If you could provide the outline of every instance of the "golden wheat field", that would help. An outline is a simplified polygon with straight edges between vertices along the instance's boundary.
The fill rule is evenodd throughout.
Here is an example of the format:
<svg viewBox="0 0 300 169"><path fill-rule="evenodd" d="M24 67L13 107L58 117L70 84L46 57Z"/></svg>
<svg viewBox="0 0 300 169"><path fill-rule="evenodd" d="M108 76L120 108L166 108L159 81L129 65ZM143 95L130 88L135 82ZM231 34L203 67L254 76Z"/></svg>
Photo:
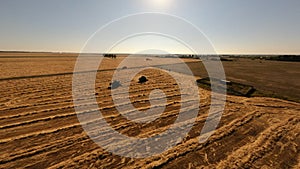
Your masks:
<svg viewBox="0 0 300 169"><path fill-rule="evenodd" d="M205 122L210 105L210 91L199 87L199 94L201 99L199 107L200 111L192 128L182 142L162 153L148 158L130 158L122 157L106 151L93 142L85 132L78 120L74 107L72 93L72 80L74 67L76 60L75 56L65 54L58 57L51 57L47 54L34 54L35 56L27 56L32 54L24 54L18 57L11 56L0 58L0 154L0 168L171 168L275 168L300 168L300 103L296 102L267 97L244 97L228 95L225 108L220 122L214 134L204 143L199 143L198 139L201 129ZM129 94L131 103L135 108L143 110L148 108L150 104L148 100L149 94L153 89L161 89L167 97L167 105L163 114L157 119L150 123L133 123L118 114L111 97L111 92L108 88L115 70L125 56L121 56L116 59L104 58L97 74L95 93L98 105L107 122L118 132L131 137L144 137L151 136L164 131L174 123L181 105L180 92L173 79L165 72L158 69L147 69L139 73L136 78L130 81L130 90ZM138 83L136 79L142 75L146 76L149 80L143 84ZM200 61L193 59L184 59L185 63L192 64ZM134 71L135 67L129 68Z"/></svg>

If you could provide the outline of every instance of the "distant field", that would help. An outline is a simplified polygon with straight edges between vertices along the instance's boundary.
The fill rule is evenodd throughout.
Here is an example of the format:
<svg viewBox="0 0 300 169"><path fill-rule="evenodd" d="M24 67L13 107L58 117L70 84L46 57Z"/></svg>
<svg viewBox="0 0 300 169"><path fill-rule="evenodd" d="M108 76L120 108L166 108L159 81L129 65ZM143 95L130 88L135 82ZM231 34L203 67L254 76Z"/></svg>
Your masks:
<svg viewBox="0 0 300 169"><path fill-rule="evenodd" d="M9 58L13 57L16 58L20 58L37 57L76 57L79 55L76 53L58 53L52 52L54 53L44 52L14 52L0 51L0 58Z"/></svg>
<svg viewBox="0 0 300 169"><path fill-rule="evenodd" d="M140 168L194 168L198 167L217 168L266 168L270 166L274 168L299 168L300 164L300 103L267 97L257 97L251 98L235 96L228 96L225 109L220 123L216 131L208 141L203 144L198 143L198 137L207 117L210 104L210 92L199 87L200 103L200 110L194 126L183 141L162 154L144 159L137 159L121 157L107 152L94 143L86 134L78 121L74 107L72 93L72 75L76 57L63 56L59 57L34 57L22 54L24 56L17 58L0 57L0 153L0 168ZM150 104L148 94L155 89L160 89L164 91L167 97L167 106L162 116L151 123L134 124L120 115L115 108L108 87L115 69L124 58L120 56L116 59L105 58L97 75L95 93L99 108L105 116L105 120L118 132L131 137L144 137L153 135L164 131L171 126L178 115L181 103L189 101L181 99L178 85L174 85L174 80L163 71L156 69L148 69L139 74L130 82L130 101L137 108L143 110L148 108ZM223 62L227 78L234 81L255 86L259 90L270 92L290 98L299 99L299 64L293 63L266 61L239 59L232 62ZM206 77L205 71L198 60L190 59L185 59L197 78ZM144 84L140 84L136 79L142 75L146 76L149 80ZM177 62L166 58L166 62L176 66ZM84 104L80 107L88 114L91 110L86 109ZM127 67L132 71L136 71L135 67ZM179 68L176 72L182 72Z"/></svg>
<svg viewBox="0 0 300 169"><path fill-rule="evenodd" d="M227 80L253 86L258 90L262 92L267 96L280 98L300 102L300 62L268 61L270 60L256 60L241 58L237 58L232 61L224 61L223 64ZM78 54L36 53L10 53L0 52L0 67L1 65L0 79L7 78L27 76L32 76L49 74L68 73L72 73L75 65ZM207 77L206 71L202 63L195 59L184 59L193 72L195 76L203 77ZM122 54L119 58L108 64L105 63L106 58L99 69L109 69L117 66L125 56ZM182 72L182 70L178 70L178 72Z"/></svg>
<svg viewBox="0 0 300 169"><path fill-rule="evenodd" d="M223 64L227 80L253 86L265 95L271 97L275 97L300 102L300 62L269 61L265 60L254 60L242 58L232 60L228 61L222 62ZM207 77L207 74L204 67L201 63L187 63L191 68L196 76Z"/></svg>

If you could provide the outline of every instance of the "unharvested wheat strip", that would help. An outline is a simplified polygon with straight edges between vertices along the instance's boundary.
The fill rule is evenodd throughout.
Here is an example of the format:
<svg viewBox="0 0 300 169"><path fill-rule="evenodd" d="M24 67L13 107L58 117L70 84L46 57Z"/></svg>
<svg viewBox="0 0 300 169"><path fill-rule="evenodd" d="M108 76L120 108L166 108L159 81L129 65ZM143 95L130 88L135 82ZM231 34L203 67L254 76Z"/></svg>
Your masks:
<svg viewBox="0 0 300 169"><path fill-rule="evenodd" d="M28 113L17 114L13 113L15 114L11 116L3 116L6 114L1 114L4 115L0 117L0 121L2 119L15 118L13 117L27 116L29 114L37 114L35 113L30 112L32 111L31 108L27 108L31 111ZM44 103L39 105L46 105L48 107L57 106L57 104L52 105L48 105L53 103L51 103ZM40 110L42 112L54 110L58 110L62 108L52 108L54 109ZM174 92L174 90L170 90L165 92L168 93L166 94ZM134 98L140 95L133 95L131 96L130 97L130 98ZM175 94L176 95L168 95L168 97L170 97L179 96ZM107 99L105 100L101 100L104 101L108 101L111 99ZM39 106L35 104L35 109L37 109L36 105L37 106ZM30 107L28 104L26 107ZM16 109L14 108L9 108L12 109ZM73 100L69 100L70 102ZM141 101L145 101L147 100L143 100ZM66 102L62 102L63 103L67 102L65 101ZM57 102L60 103L61 103L61 102ZM34 111L37 112L39 111ZM66 105L68 105L67 103ZM24 110L23 111L24 113Z"/></svg>
<svg viewBox="0 0 300 169"><path fill-rule="evenodd" d="M130 127L131 123L129 122L123 122L113 126L116 130L121 129L126 129ZM169 125L166 126L158 128L155 130L151 129L150 131L145 134L140 135L140 137L145 137L151 133L157 133L157 131L162 131L170 127L169 126ZM169 124L175 127L178 126L184 127L184 125L192 124L193 119L186 119L186 120L176 124ZM176 110L173 110L166 113L159 118L163 119L178 115ZM201 120L205 119L207 115L205 114L201 114L199 118L198 119L199 121L201 117ZM186 110L189 111L195 109L195 108L191 106L192 107L187 107ZM93 121L89 122L87 123L93 123ZM105 131L105 130L104 126L102 129ZM101 123L97 123L97 124L102 125ZM184 112L181 113L185 113L185 110ZM106 123L105 121L104 123ZM161 130L158 130L159 129ZM96 136L95 137L96 139Z"/></svg>
<svg viewBox="0 0 300 169"><path fill-rule="evenodd" d="M234 125L236 122L233 122ZM248 116L247 115L247 117L248 117ZM250 117L250 119L251 119L251 118Z"/></svg>
<svg viewBox="0 0 300 169"><path fill-rule="evenodd" d="M48 86L52 86L50 87L41 88L43 89L46 90L53 89L53 86L59 86L59 88L55 88L56 90L58 89L62 89L66 87L66 86L71 87L68 85L62 86L63 83L63 85L65 84L69 84L70 83L66 83L65 79L64 82L65 83L59 82L63 80L61 79L60 79L56 81L55 79L54 83L52 79L52 81L48 81L51 83L46 85ZM24 89L23 91L29 90L32 91L27 93L31 94L29 93L34 92L34 93L39 92L41 91L35 90L37 91L31 89L35 89L31 87L28 88L24 87L21 88ZM7 91L10 91L10 89L14 91L15 91L15 88L13 87L11 88L6 88L8 89ZM101 82L103 84L107 82L109 82L109 80L107 80L103 82L103 78ZM155 78L159 79L162 77L159 76ZM36 85L40 85L38 80L37 82L36 80L36 83L39 83ZM71 78L70 81L71 83ZM7 93L9 92L5 92ZM24 94L26 94L25 92Z"/></svg>
<svg viewBox="0 0 300 169"><path fill-rule="evenodd" d="M73 116L77 115L73 112L72 113L68 113L61 115L39 119L37 119L25 122L18 123L12 124L8 126L1 126L1 128L7 128L14 127L13 130L16 130L15 127L22 126L22 128L27 124L31 124L37 122L43 121L47 121L55 119L59 119L67 117ZM97 111L98 109L94 110L90 110L84 111L78 114L90 113L94 111ZM0 143L5 142L11 139L9 138L4 139L0 140ZM148 109L149 107L145 108L141 108L140 110L144 109ZM12 137L15 138L23 138L19 136L17 137ZM172 105L174 106L173 102L168 105ZM181 103L176 103L178 104L174 104L179 106L180 104ZM25 138L26 137L28 136L26 135L30 135L30 134L26 134ZM33 133L33 134L34 135L36 132Z"/></svg>
<svg viewBox="0 0 300 169"><path fill-rule="evenodd" d="M36 107L36 106L45 105L53 104L56 103L56 104L62 102L58 99L62 99L62 101L66 101L65 99L66 97L68 98L72 98L72 97L70 94L69 96L61 97L53 98L53 97L50 99L46 99L42 98L41 103L35 103L35 109ZM25 105L19 105L16 107L10 107L8 108L0 109L0 111L7 111L12 109L27 108L31 106L32 105L27 104ZM139 89L141 90L136 90L129 93L130 94L131 94L130 98L134 98L136 96L140 96L138 95L131 95L137 93L138 93L142 91L145 91L144 89ZM165 87L164 89L171 89L164 92L166 92L167 93L176 91L178 90L175 90L169 87ZM106 95L102 96L102 95L97 97L102 98L100 97L105 98L111 95ZM156 88L154 87L155 88L151 88L146 91L148 91L150 91ZM73 101L72 99L68 99L70 100L66 100L69 101ZM53 101L51 102L45 102L47 101ZM125 94L123 93L118 93L121 94Z"/></svg>
<svg viewBox="0 0 300 169"><path fill-rule="evenodd" d="M59 163L53 165L49 167L49 169L66 168L73 168L71 167L76 165L74 164L79 161L84 159L85 160L90 157L93 156L97 156L101 154L103 156L107 156L111 155L107 152L104 152L98 149L96 149L96 150L82 154L82 155L75 157L72 159L68 159Z"/></svg>
<svg viewBox="0 0 300 169"><path fill-rule="evenodd" d="M12 109L8 110L6 114L2 114L2 116L0 116L0 120L4 120L13 118L17 118L25 116L28 116L41 113L53 111L60 110L60 109L73 108L74 106L69 102L60 102L60 104L54 103L49 105L45 105L40 107L27 107L16 109ZM1 111L0 111L1 113L3 112Z"/></svg>
<svg viewBox="0 0 300 169"><path fill-rule="evenodd" d="M275 168L291 168L296 165L297 165L296 157L298 156L299 152L300 149L298 145L300 144L300 139L295 138L295 132L296 134L300 133L300 125L296 124L292 129L287 131L287 133L282 133L282 137L276 139L276 142L274 142L274 147L272 147L270 151L265 151L265 153L261 158L257 158L252 164L253 167L261 166L259 165L270 159L272 159L272 166Z"/></svg>
<svg viewBox="0 0 300 169"><path fill-rule="evenodd" d="M72 98L71 95L63 96L65 97L60 97L49 99L35 100L28 98L22 98L22 101L21 99L19 100L23 103L18 103L18 104L14 106L12 105L6 106L2 106L2 109L1 107L0 111L5 112L5 111L14 110L22 108L32 108L32 106L43 106L43 105L59 103L64 102L69 102L73 101L71 99ZM68 98L70 99L66 99L67 98ZM33 107L35 108L37 107Z"/></svg>
<svg viewBox="0 0 300 169"><path fill-rule="evenodd" d="M83 134L80 134L76 135L62 139L46 144L38 145L39 146L32 147L29 149L24 150L16 152L9 154L1 155L0 158L0 164L2 164L16 160L27 157L36 155L42 153L48 152L53 149L59 149L65 146L67 146L73 144L81 144L83 140L84 141L85 141L89 138L87 135Z"/></svg>
<svg viewBox="0 0 300 169"><path fill-rule="evenodd" d="M21 161L25 162L25 166L21 166L19 167L30 168L36 168L35 165L40 163L41 164L47 164L47 166L48 166L59 163L65 160L66 159L73 158L78 155L80 155L84 153L94 151L95 149L99 149L100 148L96 145L90 140L83 140L85 141L80 141L81 144L80 144L72 145L74 144L67 145L63 147L60 147L60 149L55 149L51 150L48 152L42 153L35 156L31 156L25 159L19 159L21 160L11 162L6 164L6 166L11 166L18 165L18 162ZM64 156L61 158L53 158L51 159L43 158L49 156L53 156L53 154L59 154ZM84 148L80 145L83 144L93 144L93 146L83 149L81 148ZM77 151L80 150L80 152ZM29 162L30 160L30 164Z"/></svg>
<svg viewBox="0 0 300 169"><path fill-rule="evenodd" d="M80 134L84 134L84 132L81 126L79 125L78 125L71 128L67 128L49 133L37 135L34 135L29 137L18 139L3 143L0 143L1 144L0 151L4 153L11 154L28 149L34 148L35 147L39 147L39 145L48 144L52 142L54 142L65 139L65 138ZM18 145L17 147L14 145Z"/></svg>
<svg viewBox="0 0 300 169"><path fill-rule="evenodd" d="M32 152L27 153L25 156L32 155L30 154L35 154L39 152L43 152L41 153L45 152L46 154L51 153L54 151L59 151L56 149L60 149L56 147L55 146L54 150L48 151L47 152L40 150ZM13 157L13 158L7 161L6 159L6 162L8 162L12 160L18 158L22 158L20 157ZM60 147L65 147L69 145L65 144L63 145L65 146L61 146L60 144ZM80 144L78 142L75 144ZM57 143L52 143L55 144Z"/></svg>
<svg viewBox="0 0 300 169"><path fill-rule="evenodd" d="M18 114L16 114L16 112L11 110L11 114L13 114L14 115L10 115L2 116L0 117L0 121L2 120L6 120L10 119L23 117L28 116L34 115L37 114L45 113L53 111L57 111L57 110L73 108L74 106L70 103L66 102L68 103L62 103L58 105L56 104L49 104L51 105L41 107L35 108L22 109L22 113ZM17 110L18 113L21 110Z"/></svg>
<svg viewBox="0 0 300 169"><path fill-rule="evenodd" d="M70 115L72 115L75 113L66 113L68 114L63 114L56 117L57 116L51 116L47 118L42 118L29 121L27 121L20 123L10 124L12 125L1 126L0 128L7 128L17 126L24 124L28 124L39 121L43 121L51 119L53 119L61 117L66 117ZM66 106L68 107L63 107L56 109L52 110L52 109L45 110L41 112L47 112L61 109L70 108L70 106ZM107 109L115 107L113 105L109 107L104 107L99 110L103 109ZM144 100L139 100L135 101L136 103L142 101L146 101ZM19 115L15 116L12 117L18 117ZM124 104L128 104L130 103L126 103ZM150 108L148 107L144 109ZM173 104L171 103L172 104L167 104L169 105ZM143 109L142 107L141 110Z"/></svg>
<svg viewBox="0 0 300 169"><path fill-rule="evenodd" d="M35 96L40 97L40 94L47 94L51 96L53 93L53 91L60 91L61 93L61 90L66 91L70 90L71 85L66 86L62 86L58 88L42 88L38 85L32 85L35 87L31 89L27 89L21 86L17 88L20 88L18 89L12 89L10 90L8 89L4 92L3 93L5 96L9 98L12 94L15 97L26 97ZM18 90L21 89L23 90ZM50 80L49 82L51 82Z"/></svg>
<svg viewBox="0 0 300 169"><path fill-rule="evenodd" d="M241 127L246 124L254 120L254 117L259 117L263 114L255 111L239 119L237 119L233 121L227 125L223 126L215 131L215 132L206 143L200 144L198 138L193 139L189 140L183 144L179 144L181 145L175 147L175 150L168 151L162 154L163 158L158 162L152 158L151 158L145 162L141 163L136 166L137 168L146 166L151 167L161 167L166 164L173 159L180 157L178 156L183 156L193 151L197 151L206 147L211 144L220 140L223 138L231 135ZM185 149L184 153L180 150Z"/></svg>
<svg viewBox="0 0 300 169"><path fill-rule="evenodd" d="M36 88L32 86L40 86L44 88L45 89L49 89L54 87L52 86L59 86L64 87L62 86L70 84L68 83L62 83L65 82L71 82L71 76L68 80L68 78L55 79L53 78L49 78L46 80L50 82L46 84L41 83L41 81L40 80L32 81L34 79L23 80L19 80L19 81L15 83L10 83L16 85L7 85L7 82L9 81L4 81L0 82L0 86L6 86L7 91L12 91L16 89L16 86L22 87L27 90L28 89L34 91L35 91ZM28 85L29 84L31 85Z"/></svg>
<svg viewBox="0 0 300 169"><path fill-rule="evenodd" d="M274 109L272 108L276 108L275 111L278 107L279 110L275 112L280 112L284 111L281 109L284 109L285 113L289 112L290 110L295 111L300 111L300 103L283 100L278 99L274 98L260 97L256 97L252 98L245 98L243 104L250 106L254 106L258 109L264 109L268 108L272 110ZM238 104L237 102L233 102L234 104ZM263 101L263 105L262 103ZM254 99L256 100L253 100Z"/></svg>
<svg viewBox="0 0 300 169"><path fill-rule="evenodd" d="M170 97L179 96L175 94L176 95L170 95L167 97ZM134 98L138 96L139 95L133 95L135 96L131 96L130 98ZM170 91L166 91L172 93L173 91L171 89ZM20 116L18 115L14 115L11 117L16 116ZM109 101L111 99L107 99L106 101ZM26 113L23 113L23 115L26 115ZM6 118L5 116L4 118ZM144 101L145 101L145 100L144 99ZM42 111L43 111L43 110L42 109ZM3 117L2 116L2 118L3 118ZM105 101L105 100L104 100L104 101Z"/></svg>
<svg viewBox="0 0 300 169"><path fill-rule="evenodd" d="M1 139L2 138L0 142L2 142L2 140L6 140L8 139L17 137L33 133L43 132L41 131L50 130L56 128L62 128L65 126L66 126L78 123L76 116L67 116L69 117L64 117L56 118L53 120L49 119L48 121L41 121L37 123L34 123L23 126L19 126L12 128L6 129L2 129L0 135Z"/></svg>
<svg viewBox="0 0 300 169"><path fill-rule="evenodd" d="M50 89L45 91L41 91L38 93L33 92L29 94L25 95L23 93L22 97L26 97L37 102L38 101L43 101L52 100L58 98L64 98L66 95L71 96L71 92L69 88L62 88L65 90ZM52 92L55 91L55 93ZM44 100L41 100L42 99Z"/></svg>
<svg viewBox="0 0 300 169"><path fill-rule="evenodd" d="M295 126L300 120L295 117L294 117L287 119L276 125L270 127L260 134L260 135L256 141L250 144L244 146L240 148L234 152L224 161L218 164L217 168L228 168L232 164L236 164L236 167L251 167L251 164L256 160L264 155L268 151L270 151L275 144L273 144L277 139L290 130L294 128L294 124Z"/></svg>
<svg viewBox="0 0 300 169"><path fill-rule="evenodd" d="M75 111L70 113L60 114L59 115L44 117L46 118L40 118L32 120L19 122L20 123L14 123L2 126L0 126L0 130L3 129L7 129L20 126L24 127L24 125L26 125L33 124L33 123L46 121L53 120L58 118L62 118L76 115Z"/></svg>
<svg viewBox="0 0 300 169"><path fill-rule="evenodd" d="M145 160L135 164L133 168L150 167L157 167L161 166L165 163L168 162L169 159L173 159L179 156L186 154L191 151L198 150L203 148L203 145L199 145L198 138L194 138L178 145L170 150L169 150L158 157L157 156L149 158ZM219 140L219 139L228 135L232 134L232 130L238 130L236 129L247 122L249 122L254 118L249 118L249 116L257 115L255 114L258 112L254 112L249 115L244 116L243 118L232 121L230 126L223 127L219 129L218 130L221 133L226 132L222 135L219 135L215 134L213 140L208 142L206 144L210 144L215 140ZM84 160L89 161L89 157L93 156L94 155L101 155L99 154L99 150L94 150L94 151L87 153L84 154L74 158L75 159L70 159L50 167L51 168L59 168L63 166L66 167L71 166L74 161L77 161L81 159L86 159ZM133 166L129 166L127 167L132 168ZM182 152L183 149L187 151Z"/></svg>
<svg viewBox="0 0 300 169"><path fill-rule="evenodd" d="M170 125L175 126L172 124L171 124L164 127L157 128L156 130L146 130L146 132L142 132L143 134L138 137L147 137L164 131L170 127ZM196 119L194 123L204 123L206 121L207 115L206 113L201 113L203 114L199 114L199 115ZM114 127L114 129L118 130L122 128L129 129L130 125L129 124L131 123L126 122L124 123L119 123L119 125L112 126ZM167 112L169 113L161 117L162 118L170 118L168 117L176 115L177 110L172 110L174 111ZM191 119L184 121L175 125L183 127L184 127L184 125L192 124L192 122L188 121ZM218 116L219 113L217 112L214 114L212 114L212 119L213 117L214 116ZM227 116L231 116L233 114L229 114L224 116L225 119ZM190 107L192 108L187 108L187 110L191 110L194 108ZM97 138L96 135L95 138ZM100 135L103 136L105 135ZM183 113L185 113L184 111ZM103 132L102 134L104 134Z"/></svg>
<svg viewBox="0 0 300 169"><path fill-rule="evenodd" d="M16 156L15 154L16 157L13 157L7 160L4 161L7 162L14 160L12 159L15 159L20 158L25 156L34 155L40 152L41 153L46 152L43 150L37 150L33 149L33 151L32 149L30 153L30 151L26 151L27 153L18 153ZM59 148L55 147L55 148L52 146L49 147L48 145L44 146L37 146L40 147L46 147L48 149L52 147L55 149L56 150L54 150L50 152L47 151L47 153L50 153L54 151L58 151ZM67 144L62 144L65 146L61 146L60 144L60 147L64 147L69 145ZM55 142L52 144L50 145L56 144L56 142ZM63 141L59 141L57 143L61 142ZM11 156L15 156L13 155L11 155ZM148 135L150 134L145 134ZM80 143L75 143L78 144ZM83 136L85 136L84 134ZM80 140L82 140L81 138ZM66 139L65 141L67 141ZM19 156L17 155L19 154Z"/></svg>
<svg viewBox="0 0 300 169"><path fill-rule="evenodd" d="M23 99L25 96L31 99L31 100L35 98L40 98L44 99L43 101L49 100L56 99L55 97L53 99L53 92L51 91L55 90L56 91L55 96L60 95L64 95L63 96L67 93L69 94L71 93L70 88L72 86L66 86L68 87L59 88L61 90L58 90L58 88L53 89L52 88L45 90L35 90L37 91L30 90L30 91L26 93L22 92L22 96ZM133 90L140 89L144 89L139 87L137 88L132 88ZM154 87L156 88L148 88L149 90L157 88L158 86ZM16 94L14 89L14 95L17 95L17 92ZM27 90L23 88L23 90L21 91L25 91ZM141 91L143 90L138 90L135 92ZM44 98L49 98L51 99L46 99ZM34 96L35 97L30 97L30 96ZM95 84L98 85L100 84ZM40 94L37 94L38 93ZM50 97L51 95L51 98Z"/></svg>
<svg viewBox="0 0 300 169"><path fill-rule="evenodd" d="M31 130L32 127L33 129L37 128L33 126L37 126L37 121L31 121L25 124L28 124L26 127L29 131L24 130L24 128L25 123L20 124L16 124L16 126L14 126L14 128L6 130L5 129L5 133L9 132L11 136L7 135L8 134L2 135L4 136L2 137L7 139L11 137L14 133L19 135L23 132L25 134L24 132L28 132L27 133ZM67 114L55 116L50 118L40 119L38 120L41 122L45 121L49 121L48 124L48 126L52 126L52 125L49 124L51 123L55 124L59 121L63 120L63 118L66 118L73 117L67 121L70 123L77 123L77 121L76 114L72 113L74 114ZM43 126L39 127L38 126L38 130L46 130L42 128L44 127ZM90 109L89 111L81 112L84 113L92 113L92 111ZM53 121L51 120L55 120L56 118L56 121ZM56 127L57 127L57 125L53 125ZM3 142L2 139L0 142ZM46 128L50 128L48 127L46 126ZM30 131L34 133L36 132ZM94 111L96 111L95 109ZM22 128L23 130L21 130Z"/></svg>
<svg viewBox="0 0 300 169"><path fill-rule="evenodd" d="M70 95L66 96L65 94L64 97L56 97L49 99L45 99L43 96L42 99L39 101L35 101L34 103L35 107L37 106L51 104L55 103L59 103L62 101L66 101L65 99L68 98L70 99L68 100L67 101L72 101L72 96ZM0 110L1 111L5 111L13 109L25 108L31 106L31 105L26 104L24 105L19 105L16 107L5 108ZM143 90L144 91L142 88L141 90L130 92L131 94L135 93L139 93L138 92ZM168 90L170 91L166 91L166 92L177 91L175 90ZM169 89L169 87L165 87L164 89ZM102 97L107 97L105 96L99 96ZM154 86L153 90L155 88ZM30 100L33 101L35 100ZM40 102L42 103L37 103ZM133 95L132 97L134 97ZM60 100L61 98L61 101ZM53 101L54 100L56 101Z"/></svg>
<svg viewBox="0 0 300 169"><path fill-rule="evenodd" d="M33 107L31 106L36 106L32 108L37 108L37 106L46 106L50 104L56 104L66 102L72 102L72 96L70 95L66 95L68 96L53 98L52 99L36 100L31 99L27 98L20 101L25 103L21 104L19 103L15 106L2 106L1 110L0 111L5 112L10 110L14 110L24 108L22 109L26 108L28 109ZM68 98L70 99L65 99Z"/></svg>
<svg viewBox="0 0 300 169"><path fill-rule="evenodd" d="M124 125L119 125L122 126Z"/></svg>
<svg viewBox="0 0 300 169"><path fill-rule="evenodd" d="M20 153L19 152L16 156L15 154L16 157L13 157L2 162L5 163L3 162L8 162L18 158L24 157L25 156L34 155L40 152L42 153L46 151L41 150L37 150L33 149L32 151L31 149L31 153L29 149L29 151L24 151L28 153ZM46 147L48 149L54 146L50 146L49 148L48 144L45 146L40 146L42 145L37 146L40 148L41 147ZM63 146L60 145L60 147L64 147L69 145L66 144L63 144ZM56 149L60 149L57 147L53 148L57 150L54 151L59 151ZM51 153L52 151L50 152L48 150L46 154ZM82 142L76 142L76 144L80 144ZM58 143L62 142L63 143L62 141L58 141L57 143ZM50 145L56 144L56 142L55 142ZM86 135L81 135L84 136L86 137ZM14 156L14 155L10 155L10 156ZM63 140L66 141L68 140ZM19 154L19 156L18 155Z"/></svg>
<svg viewBox="0 0 300 169"><path fill-rule="evenodd" d="M35 86L30 88L25 88L22 86L18 86L18 89L8 89L4 92L5 96L9 97L10 95L21 96L27 95L31 96L34 93L38 93L43 92L48 93L50 91L57 90L57 91L66 89L70 89L71 85L67 85L63 86L60 85L60 87L53 88L53 86L51 87L42 87L38 84L32 86ZM49 82L51 82L50 79ZM52 84L47 84L50 85ZM23 90L18 90L21 89Z"/></svg>
<svg viewBox="0 0 300 169"><path fill-rule="evenodd" d="M269 152L275 144L274 144L275 142L272 143L272 145L267 144L267 145L260 142L260 144L256 146L259 146L257 147L253 147L248 149L245 153L251 154L252 157L251 160L256 160L261 158L264 154ZM273 134L277 135L277 132L275 132L281 129L274 129L274 132L275 133L270 133L271 136L267 138L266 139L267 143L272 142L272 140L276 140L279 138L281 138L281 134L280 133L280 136L273 139ZM268 149L264 149L264 150L263 154L255 155L256 153L252 151L254 150L261 149L259 148L265 146L263 145L269 146ZM296 124L294 123L298 120L297 119L291 118L285 121L284 119L283 121L282 119L283 123L279 124L279 128L280 127L285 125L287 126L285 127L290 127L290 125L286 125L287 124L285 123L289 123L289 120L296 120L292 123ZM245 162L245 164L243 167L239 166L238 168L248 168L255 162L253 161L249 161L251 162ZM224 168L233 167L232 164L238 162L234 160L233 160L229 162L227 167ZM236 157L235 155L232 156L237 158L235 159L239 160L242 158L240 157L242 152L238 152L240 153L236 153ZM266 130L259 135L257 133L257 138L253 140L258 140L259 138L262 134L266 134ZM218 167L213 165L211 166L207 166L210 168L220 168L218 165ZM247 147L249 146L247 145L243 144L243 145L240 146L243 147L245 145L244 147ZM282 134L286 134L286 132L283 132ZM233 152L229 151L227 152L231 153ZM273 125L271 128L274 128ZM291 128L291 129L295 127L295 126ZM286 131L290 131L289 129ZM267 150L269 151L264 151ZM291 117L290 115L289 117ZM267 130L269 130L268 128ZM267 114L268 116L268 113Z"/></svg>
<svg viewBox="0 0 300 169"><path fill-rule="evenodd" d="M57 118L66 117L73 115L75 115L75 113L71 110L72 111L71 113L67 113L54 116L48 116L44 118L40 118L32 120L26 121L24 121L20 123L15 123L7 125L4 125L0 126L0 129L4 129L19 126L24 125L31 124L35 122L44 121L48 121L48 120ZM128 104L133 104L128 102L118 105L113 105L105 107L98 108L100 109L98 110L110 109L116 106L120 106ZM52 111L59 110L67 108L72 108L69 106L65 107L61 107L57 109L50 109L39 112L33 114L38 114L42 112L47 112ZM137 100L132 103L137 103L147 101L147 99L142 99L144 100ZM150 106L146 106L148 107L143 107L139 109L142 110L150 108ZM172 104L174 103L170 103L165 106L173 105ZM18 117L21 115L16 115L12 117ZM183 103L187 102L188 101L183 101ZM86 106L86 104L85 104L81 106ZM129 114L131 112L130 110ZM173 95L176 96L178 95ZM5 119L7 119L6 117Z"/></svg>
<svg viewBox="0 0 300 169"><path fill-rule="evenodd" d="M97 136L103 138L108 138L104 141L106 142L102 141L102 145L107 145L111 146L115 147L114 146L118 147L118 145L122 145L124 151L122 153L126 154L130 153L131 149L130 148L131 144L126 141L122 142L119 141L115 142L114 142L114 138L110 137L110 133L105 133L105 135L101 135ZM167 126L158 128L154 130L149 130L145 133L144 133L139 137L148 137L153 135L157 133L161 133L163 134L160 136L163 136L169 133L162 133L171 126L169 125ZM192 120L187 120L183 122L177 123L175 126L173 123L172 127L175 128L175 129L178 133L180 130L188 125L192 124L193 120L191 119ZM134 146L138 149L143 147L144 145L136 145ZM177 141L175 140L169 140L170 142L173 141ZM97 138L96 136L93 136L96 140ZM112 143L115 143L115 145L113 144ZM105 128L102 129L105 130ZM128 147L123 147L126 146Z"/></svg>
<svg viewBox="0 0 300 169"><path fill-rule="evenodd" d="M12 141L17 140L23 139L35 136L48 134L51 133L57 132L63 130L68 130L78 126L80 126L80 124L78 123L76 124L68 125L63 127L54 129L46 130L41 131L32 133L25 134L18 136L5 139L1 139L0 141L0 145L1 144Z"/></svg>
<svg viewBox="0 0 300 169"><path fill-rule="evenodd" d="M174 111L171 111L167 114L163 115L162 119L163 118L168 118L170 116L174 116L172 115L176 114L176 110L172 110ZM118 128L116 125L115 128L117 130L119 130L117 129L122 128L125 126L130 127L128 123L126 122L124 123L122 123L118 125L120 127ZM93 123L93 121L92 121L88 123ZM80 127L80 125L76 126L79 127ZM14 140L15 143L17 140ZM28 141L26 140L26 142L30 142ZM19 140L22 139L21 137ZM23 143L25 141L24 139ZM38 139L33 139L36 140ZM66 129L68 129L67 127ZM51 134L50 132L49 134ZM41 142L40 140L39 142Z"/></svg>

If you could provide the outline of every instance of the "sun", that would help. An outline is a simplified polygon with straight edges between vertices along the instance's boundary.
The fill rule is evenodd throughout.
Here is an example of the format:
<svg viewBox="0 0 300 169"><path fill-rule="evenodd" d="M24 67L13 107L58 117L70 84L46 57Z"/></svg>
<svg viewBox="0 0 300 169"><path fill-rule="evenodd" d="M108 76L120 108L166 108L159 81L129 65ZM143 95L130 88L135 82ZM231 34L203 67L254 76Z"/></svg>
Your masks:
<svg viewBox="0 0 300 169"><path fill-rule="evenodd" d="M172 2L172 0L148 0L149 4L150 4L155 7L158 8L166 8L170 7L170 6Z"/></svg>

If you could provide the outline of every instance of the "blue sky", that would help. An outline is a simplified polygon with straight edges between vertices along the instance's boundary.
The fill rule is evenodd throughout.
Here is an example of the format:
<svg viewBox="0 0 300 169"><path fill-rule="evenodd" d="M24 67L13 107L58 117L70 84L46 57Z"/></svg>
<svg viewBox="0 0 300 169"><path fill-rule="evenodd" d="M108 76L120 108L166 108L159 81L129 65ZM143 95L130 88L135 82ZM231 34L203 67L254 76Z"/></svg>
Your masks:
<svg viewBox="0 0 300 169"><path fill-rule="evenodd" d="M1 22L0 35L0 50L53 51L64 51L79 52L91 35L101 27L113 20L131 14L143 12L160 12L175 15L184 18L200 28L213 44L217 53L240 54L300 54L300 0L181 0L71 0L2 0L0 3L0 18ZM130 44L127 49L118 48L119 52L130 52ZM195 36L186 31L187 38ZM135 43L142 44L141 39L137 38ZM129 43L134 47L134 41ZM148 43L143 43L146 47Z"/></svg>

